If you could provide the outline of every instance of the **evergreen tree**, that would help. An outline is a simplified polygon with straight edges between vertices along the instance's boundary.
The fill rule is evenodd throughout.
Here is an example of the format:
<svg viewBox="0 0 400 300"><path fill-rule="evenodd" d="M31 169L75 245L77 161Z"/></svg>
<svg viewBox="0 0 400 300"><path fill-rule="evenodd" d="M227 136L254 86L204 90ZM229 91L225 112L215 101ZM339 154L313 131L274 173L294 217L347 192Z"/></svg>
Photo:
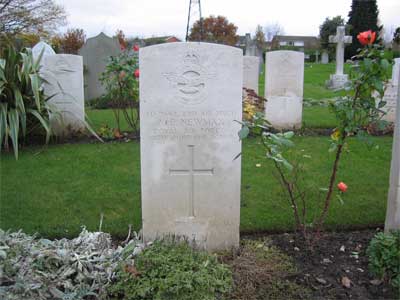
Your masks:
<svg viewBox="0 0 400 300"><path fill-rule="evenodd" d="M346 58L350 58L357 54L357 49L361 48L361 46L357 39L357 35L361 32L369 30L375 31L378 35L381 29L378 25L378 15L379 13L377 5L376 0L352 0L351 10L349 13L349 18L348 23L351 35L353 39L352 43L346 47Z"/></svg>

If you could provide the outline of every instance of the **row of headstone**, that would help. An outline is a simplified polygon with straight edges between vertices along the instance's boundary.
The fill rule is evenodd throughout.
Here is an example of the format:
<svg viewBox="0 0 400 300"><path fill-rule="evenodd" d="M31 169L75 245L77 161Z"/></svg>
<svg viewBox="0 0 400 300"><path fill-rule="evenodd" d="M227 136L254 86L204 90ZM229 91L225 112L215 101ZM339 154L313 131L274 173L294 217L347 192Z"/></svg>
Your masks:
<svg viewBox="0 0 400 300"><path fill-rule="evenodd" d="M43 83L43 90L46 97L50 97L48 104L53 106L55 113L51 118L52 127L56 134L61 135L79 131L85 128L84 92L83 81L83 64L81 56L68 54L56 54L52 48L47 44L43 42L39 42L32 49L33 60L37 60L42 52L40 64L40 74L44 80Z"/></svg>

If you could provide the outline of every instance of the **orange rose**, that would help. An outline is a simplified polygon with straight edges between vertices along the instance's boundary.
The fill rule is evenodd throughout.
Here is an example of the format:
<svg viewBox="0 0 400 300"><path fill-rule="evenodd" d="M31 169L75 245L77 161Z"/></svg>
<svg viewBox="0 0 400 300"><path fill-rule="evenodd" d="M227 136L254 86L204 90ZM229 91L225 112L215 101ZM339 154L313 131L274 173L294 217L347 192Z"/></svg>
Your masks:
<svg viewBox="0 0 400 300"><path fill-rule="evenodd" d="M337 186L340 191L344 193L345 192L346 192L348 187L347 186L345 183L341 182L337 185Z"/></svg>
<svg viewBox="0 0 400 300"><path fill-rule="evenodd" d="M360 44L364 45L363 46L367 45L371 45L375 40L376 36L376 32L370 30L368 31L362 32L357 35L357 39L359 40Z"/></svg>

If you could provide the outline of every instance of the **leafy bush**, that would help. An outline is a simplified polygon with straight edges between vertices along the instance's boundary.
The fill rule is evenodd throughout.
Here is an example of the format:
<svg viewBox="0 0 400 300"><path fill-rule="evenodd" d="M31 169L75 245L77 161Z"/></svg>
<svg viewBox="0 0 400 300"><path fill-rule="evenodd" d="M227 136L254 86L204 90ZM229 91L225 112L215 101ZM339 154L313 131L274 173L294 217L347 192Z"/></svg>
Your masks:
<svg viewBox="0 0 400 300"><path fill-rule="evenodd" d="M110 99L107 98L109 97L103 96L100 97L92 99L87 103L90 108L95 109L108 109L112 107L111 102L110 104Z"/></svg>
<svg viewBox="0 0 400 300"><path fill-rule="evenodd" d="M178 300L200 299L204 300L221 299L230 289L232 281L231 273L228 268L223 265L218 263L216 257L210 255L204 252L194 250L189 246L187 242L177 242L170 239L161 241L157 241L140 254L135 260L135 267L128 265L122 265L117 275L119 279L110 287L111 295L127 300L154 299L165 300L169 299Z"/></svg>
<svg viewBox="0 0 400 300"><path fill-rule="evenodd" d="M109 234L98 232L91 233L84 229L77 238L70 240L64 239L52 241L45 239L37 239L33 236L27 235L21 232L11 233L0 230L0 299L9 300L37 300L72 299L76 300L83 299L107 299L106 290L115 274L115 270L121 261L133 262L133 257L142 251L144 246L136 236L124 247L112 248Z"/></svg>
<svg viewBox="0 0 400 300"><path fill-rule="evenodd" d="M40 127L46 131L46 142L48 142L52 132L51 127L49 122L50 114L56 116L56 112L46 101L50 99L44 96L43 91L41 87L42 81L39 74L39 66L41 55L35 63L30 49L26 49L18 53L12 45L7 45L3 50L0 57L0 149L3 145L7 150L9 139L11 139L15 157L18 158L18 152L19 140Z"/></svg>
<svg viewBox="0 0 400 300"><path fill-rule="evenodd" d="M101 75L100 80L105 87L106 91L105 99L108 99L108 105L113 109L113 113L116 120L118 131L120 131L120 117L121 113L130 127L136 134L139 130L139 87L138 50L136 45L132 51L125 49L117 56L111 56L104 72Z"/></svg>
<svg viewBox="0 0 400 300"><path fill-rule="evenodd" d="M398 230L385 234L382 232L378 233L371 241L369 246L367 250L367 254L369 257L369 265L371 273L375 276L379 277L380 279L387 280L395 287L400 288L400 230Z"/></svg>

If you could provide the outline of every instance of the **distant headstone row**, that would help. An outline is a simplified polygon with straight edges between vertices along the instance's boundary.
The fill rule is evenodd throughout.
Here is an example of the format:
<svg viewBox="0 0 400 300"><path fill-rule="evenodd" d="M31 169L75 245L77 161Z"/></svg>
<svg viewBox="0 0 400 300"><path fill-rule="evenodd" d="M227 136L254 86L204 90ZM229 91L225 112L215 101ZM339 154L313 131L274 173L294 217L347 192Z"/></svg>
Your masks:
<svg viewBox="0 0 400 300"><path fill-rule="evenodd" d="M75 131L79 131L85 127L84 93L83 86L83 68L82 57L77 55L63 54L55 54L54 50L47 44L43 42L40 42L32 48L33 60L37 60L41 53L43 53L40 63L41 66L40 73L44 80L43 87L45 96L50 97L49 102L56 110L56 114L52 116L52 126L56 133L60 135L69 133Z"/></svg>

